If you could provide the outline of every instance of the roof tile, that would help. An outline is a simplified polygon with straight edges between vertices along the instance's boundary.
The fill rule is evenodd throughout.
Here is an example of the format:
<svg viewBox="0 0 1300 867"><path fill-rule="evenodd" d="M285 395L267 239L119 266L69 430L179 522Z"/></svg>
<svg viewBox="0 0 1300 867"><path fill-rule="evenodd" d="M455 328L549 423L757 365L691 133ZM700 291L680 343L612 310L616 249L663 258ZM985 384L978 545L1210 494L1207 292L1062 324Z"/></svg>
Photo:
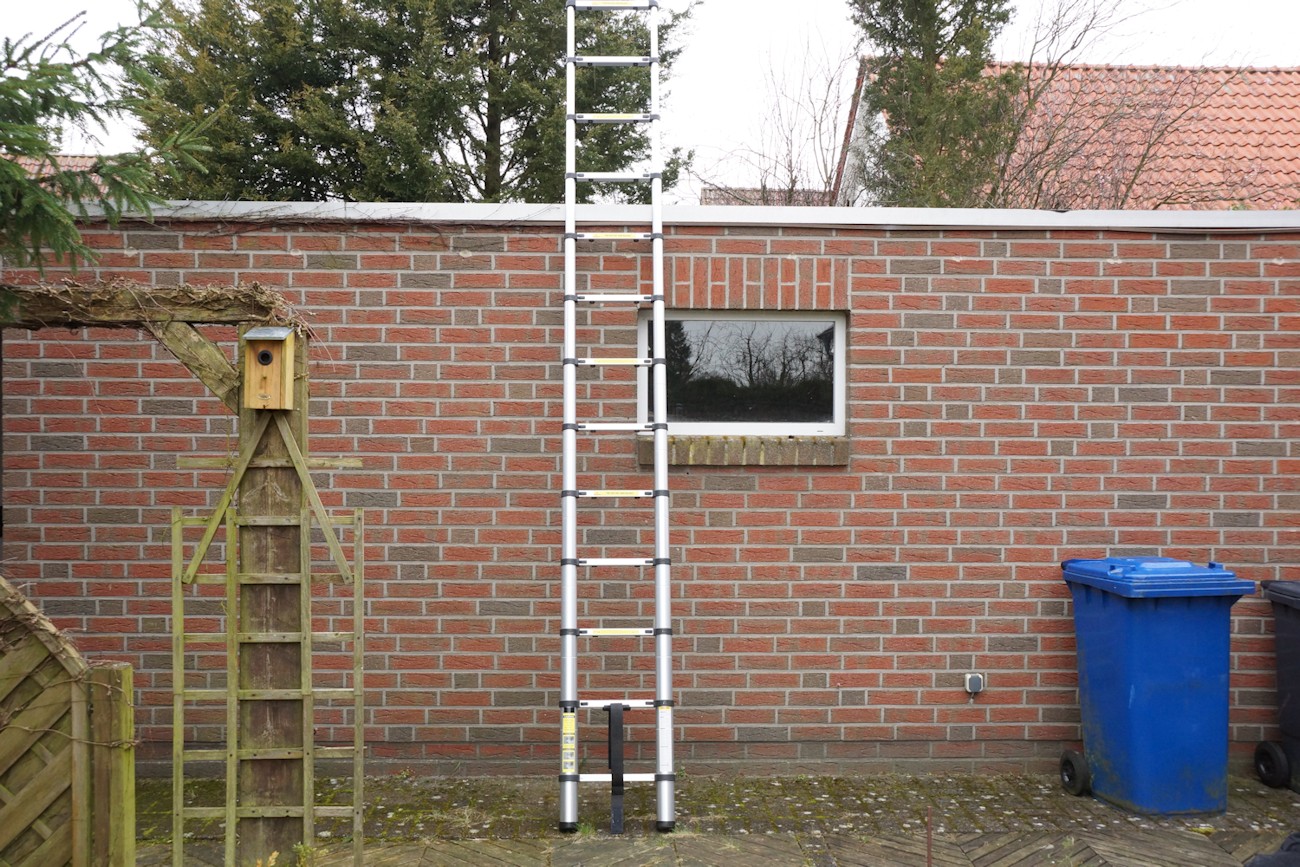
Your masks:
<svg viewBox="0 0 1300 867"><path fill-rule="evenodd" d="M1062 129L1062 124L1073 124L1080 141L1072 158L1081 172L1094 174L1104 187L1106 166L1142 158L1146 162L1123 206L1129 208L1225 208L1239 206L1282 209L1300 207L1300 68L1197 68L1081 65L1062 67L1047 89L1030 124L1029 142ZM1084 135L1101 124L1099 118L1109 118L1105 135ZM1138 155L1154 137L1160 141L1149 153ZM1042 67L1031 67L1030 76L1045 74ZM1168 126L1163 136L1154 136L1152 130Z"/></svg>

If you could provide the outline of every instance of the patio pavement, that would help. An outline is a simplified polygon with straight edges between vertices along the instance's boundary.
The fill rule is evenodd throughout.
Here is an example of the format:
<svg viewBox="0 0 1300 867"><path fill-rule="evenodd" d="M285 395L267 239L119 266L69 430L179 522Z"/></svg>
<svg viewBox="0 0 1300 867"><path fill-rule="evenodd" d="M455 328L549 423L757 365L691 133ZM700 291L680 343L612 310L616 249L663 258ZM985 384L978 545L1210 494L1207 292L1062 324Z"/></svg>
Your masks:
<svg viewBox="0 0 1300 867"><path fill-rule="evenodd" d="M559 867L752 865L816 865L941 865L945 867L993 867L997 865L1140 865L1144 867L1238 867L1255 854L1275 851L1288 834L1300 828L1300 792L1268 789L1252 777L1230 776L1228 810L1221 815L1169 817L1135 816L1096 799L1070 797L1050 775L884 775L845 777L681 777L678 788L678 828L671 835L653 832L653 794L648 786L628 786L626 835L608 835L608 794L599 787L582 787L579 833L562 836L554 830L557 788L553 780L534 778L418 779L408 775L367 779L366 865L505 865ZM165 781L141 781L139 865L169 865L170 795ZM186 865L221 864L220 827L196 828L186 846ZM340 839L344 827L322 826L313 862L320 867L351 864L351 844ZM323 800L347 803L351 795L339 781L322 780Z"/></svg>

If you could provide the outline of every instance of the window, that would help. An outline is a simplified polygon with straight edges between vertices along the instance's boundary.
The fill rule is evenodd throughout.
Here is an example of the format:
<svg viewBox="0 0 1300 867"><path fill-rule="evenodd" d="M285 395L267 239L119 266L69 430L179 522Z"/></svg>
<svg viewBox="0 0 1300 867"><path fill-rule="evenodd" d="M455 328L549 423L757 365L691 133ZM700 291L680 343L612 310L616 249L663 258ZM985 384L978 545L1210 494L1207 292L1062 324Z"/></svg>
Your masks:
<svg viewBox="0 0 1300 867"><path fill-rule="evenodd" d="M669 311L666 317L667 413L673 435L698 435L837 436L845 434L845 318L835 313L770 312ZM653 421L653 387L649 376L642 376L640 417L643 422ZM648 314L641 319L640 352L650 355L650 320Z"/></svg>

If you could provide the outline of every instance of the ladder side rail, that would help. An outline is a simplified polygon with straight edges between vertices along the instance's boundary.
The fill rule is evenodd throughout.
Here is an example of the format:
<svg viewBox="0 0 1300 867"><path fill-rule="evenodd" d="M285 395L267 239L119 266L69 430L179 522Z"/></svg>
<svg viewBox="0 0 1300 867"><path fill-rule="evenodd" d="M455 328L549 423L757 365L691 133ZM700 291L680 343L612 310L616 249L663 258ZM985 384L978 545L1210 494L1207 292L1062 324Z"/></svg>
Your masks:
<svg viewBox="0 0 1300 867"><path fill-rule="evenodd" d="M365 604L364 583L365 550L364 535L365 522L363 509L355 509L354 518L353 615L353 746L353 795L352 814L353 836L353 867L362 867L364 860L365 751L364 728L364 621Z"/></svg>
<svg viewBox="0 0 1300 867"><path fill-rule="evenodd" d="M576 304L577 283L576 272L576 78L573 58L576 54L576 9L570 3L566 8L566 121L563 315L564 321L562 364L563 399L561 522L561 615L560 619L561 673L560 705L561 717L560 830L576 831L578 818L577 739L577 552L576 395L577 387Z"/></svg>
<svg viewBox="0 0 1300 867"><path fill-rule="evenodd" d="M183 864L184 830L184 694L185 688L184 665L185 625L183 579L185 567L183 552L183 523L180 506L173 506L171 520L172 542L172 680L173 698L172 739L172 866L179 867Z"/></svg>
<svg viewBox="0 0 1300 867"><path fill-rule="evenodd" d="M239 767L239 708L238 693L240 673L238 635L241 630L239 576L243 556L237 511L231 506L226 512L226 596L225 601L226 653L226 757L224 849L226 864L236 864L237 836L237 819Z"/></svg>
<svg viewBox="0 0 1300 867"><path fill-rule="evenodd" d="M654 379L653 484L656 494L654 501L654 551L655 613L654 619L656 726L656 823L659 831L671 830L675 825L675 798L672 653L671 580L669 522L666 335L666 312L662 207L662 173L664 165L658 121L651 126L651 161L655 175L651 182L652 236L652 355L657 361L650 370ZM650 113L657 118L660 114L659 9L655 6L648 11L650 70Z"/></svg>
<svg viewBox="0 0 1300 867"><path fill-rule="evenodd" d="M311 570L312 511L304 504L300 511L299 569L302 577L299 587L300 653L300 686L302 690L302 722L301 737L302 745L303 815L303 839L309 846L315 838L315 724L314 665L313 618ZM332 536L336 530L325 520L321 531Z"/></svg>

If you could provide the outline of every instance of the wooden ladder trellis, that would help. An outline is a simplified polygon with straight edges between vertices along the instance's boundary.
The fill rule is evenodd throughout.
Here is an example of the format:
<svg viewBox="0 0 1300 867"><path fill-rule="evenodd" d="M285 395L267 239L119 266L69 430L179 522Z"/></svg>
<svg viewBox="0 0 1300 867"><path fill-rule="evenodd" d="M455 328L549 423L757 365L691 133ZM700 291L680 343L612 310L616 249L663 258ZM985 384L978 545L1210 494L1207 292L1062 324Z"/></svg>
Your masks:
<svg viewBox="0 0 1300 867"><path fill-rule="evenodd" d="M186 518L178 506L172 513L173 777L172 862L183 865L186 820L224 820L225 864L236 864L238 819L260 817L303 818L303 840L309 844L315 837L316 818L351 818L353 864L363 864L364 748L363 732L364 590L364 514L360 509L336 516L328 515L310 479L308 459L301 452L282 413L262 412L253 435L234 462L230 479L212 515ZM308 501L297 517L242 516L231 502L272 419L289 455L282 465L295 469ZM288 749L246 747L238 742L241 703L280 700L302 701L302 746ZM302 764L302 805L257 806L238 803L237 786L241 761L300 760ZM245 526L298 526L301 537L299 570L287 572L245 572L240 569L240 532ZM240 647L252 643L300 644L302 682L294 689L241 689ZM240 595L244 587L271 584L299 586L300 632L253 632L242 629ZM330 580L352 584L350 628L342 631L314 631L313 587ZM315 802L314 774L317 759L352 759L353 793L351 805L320 805ZM186 762L224 762L226 778L223 806L194 806L185 804ZM352 653L351 684L340 688L320 688L314 684L312 652L321 644L350 645ZM315 747L316 701L351 701L351 745ZM186 746L186 708L207 705L225 708L225 747L197 748ZM186 653L206 647L211 650L225 647L225 688L186 688ZM201 585L225 585L222 630L189 630L185 601L202 597ZM338 574L325 574L312 570L312 528L321 528ZM225 565L224 572L201 572L206 552L224 527ZM203 527L203 536L188 559L185 550L185 529ZM353 554L350 563L340 542L340 529L352 527ZM259 466L267 465L265 457L256 459Z"/></svg>

